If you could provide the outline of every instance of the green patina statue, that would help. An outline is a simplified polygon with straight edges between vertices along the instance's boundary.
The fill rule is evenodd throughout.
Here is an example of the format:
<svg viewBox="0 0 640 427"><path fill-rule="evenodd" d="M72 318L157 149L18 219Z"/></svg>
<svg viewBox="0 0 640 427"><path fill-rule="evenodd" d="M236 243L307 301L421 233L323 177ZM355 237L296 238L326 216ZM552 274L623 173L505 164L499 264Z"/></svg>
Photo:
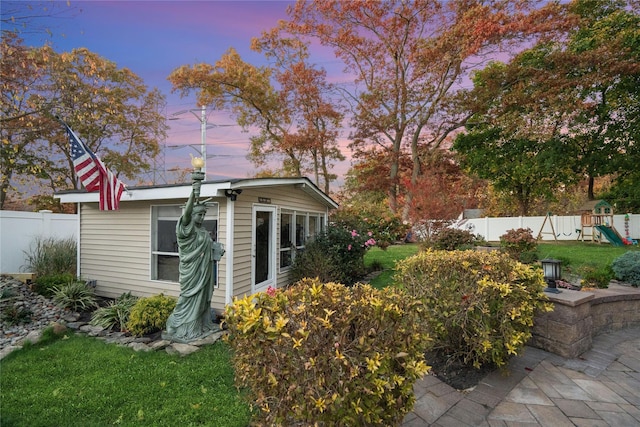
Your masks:
<svg viewBox="0 0 640 427"><path fill-rule="evenodd" d="M192 175L193 179L192 191L176 227L177 238L179 253L179 270L180 294L175 309L166 322L166 330L162 335L164 339L182 343L186 343L206 337L220 328L212 321L211 307L211 300L215 285L214 268L214 263L218 257L214 257L214 249L216 245L208 232L203 226L204 219L206 212L206 205L198 201L203 174L194 171Z"/></svg>

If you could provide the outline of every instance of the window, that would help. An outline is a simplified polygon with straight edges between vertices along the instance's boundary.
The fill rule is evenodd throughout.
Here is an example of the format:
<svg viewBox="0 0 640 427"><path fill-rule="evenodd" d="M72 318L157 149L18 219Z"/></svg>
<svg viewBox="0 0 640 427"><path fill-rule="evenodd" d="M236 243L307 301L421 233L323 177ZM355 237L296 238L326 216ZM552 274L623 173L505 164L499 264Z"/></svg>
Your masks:
<svg viewBox="0 0 640 427"><path fill-rule="evenodd" d="M306 221L306 214L296 214L296 230L295 239L296 249L303 249L306 239L306 229L305 225Z"/></svg>
<svg viewBox="0 0 640 427"><path fill-rule="evenodd" d="M292 213L281 212L280 219L280 266L281 268L289 266L292 264L292 220L293 216Z"/></svg>
<svg viewBox="0 0 640 427"><path fill-rule="evenodd" d="M304 250L307 241L313 238L324 229L324 215L322 214L293 211L282 210L280 216L280 268L284 269L291 266L296 252Z"/></svg>
<svg viewBox="0 0 640 427"><path fill-rule="evenodd" d="M182 213L182 208L177 205L163 205L161 206L152 206L152 233L151 262L151 279L164 281L179 282L179 257L176 230L177 223ZM203 225L210 233L214 241L217 241L218 218L218 204L209 207Z"/></svg>

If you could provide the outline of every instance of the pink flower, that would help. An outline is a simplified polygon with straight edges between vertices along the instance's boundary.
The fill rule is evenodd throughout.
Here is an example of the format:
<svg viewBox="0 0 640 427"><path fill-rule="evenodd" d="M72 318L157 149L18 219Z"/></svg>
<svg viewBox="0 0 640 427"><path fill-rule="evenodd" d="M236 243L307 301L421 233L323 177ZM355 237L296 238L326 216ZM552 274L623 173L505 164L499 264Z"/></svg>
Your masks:
<svg viewBox="0 0 640 427"><path fill-rule="evenodd" d="M271 286L269 286L266 292L268 296L272 297L275 296L276 292L276 288L274 288Z"/></svg>
<svg viewBox="0 0 640 427"><path fill-rule="evenodd" d="M372 237L373 233L370 231L367 233L369 237Z"/></svg>
<svg viewBox="0 0 640 427"><path fill-rule="evenodd" d="M352 230L353 231L351 233L352 237L357 237L358 235L358 234L356 230Z"/></svg>
<svg viewBox="0 0 640 427"><path fill-rule="evenodd" d="M351 251L352 247L352 246L350 243L348 246L348 250Z"/></svg>

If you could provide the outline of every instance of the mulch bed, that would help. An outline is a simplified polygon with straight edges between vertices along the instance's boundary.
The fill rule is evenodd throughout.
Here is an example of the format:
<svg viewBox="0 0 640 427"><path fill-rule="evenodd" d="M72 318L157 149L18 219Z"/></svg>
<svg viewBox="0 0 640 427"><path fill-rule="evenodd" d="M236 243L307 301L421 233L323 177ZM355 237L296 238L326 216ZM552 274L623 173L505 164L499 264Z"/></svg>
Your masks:
<svg viewBox="0 0 640 427"><path fill-rule="evenodd" d="M480 369L476 369L472 366L466 365L459 361L450 359L447 355L438 352L430 351L424 354L427 365L431 366L431 374L435 376L443 382L458 390L466 390L474 387L487 375L497 369L494 365L484 365Z"/></svg>

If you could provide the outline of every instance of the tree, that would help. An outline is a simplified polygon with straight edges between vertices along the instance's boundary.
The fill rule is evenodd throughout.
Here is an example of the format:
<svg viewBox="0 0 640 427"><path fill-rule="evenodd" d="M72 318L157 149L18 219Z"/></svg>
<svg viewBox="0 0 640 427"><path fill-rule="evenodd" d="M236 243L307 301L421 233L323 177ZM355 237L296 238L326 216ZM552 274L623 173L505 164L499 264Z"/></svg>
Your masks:
<svg viewBox="0 0 640 427"><path fill-rule="evenodd" d="M555 162L555 156L552 148L555 141L544 144L538 141L518 136L495 127L479 126L466 134L462 134L457 137L453 147L455 151L462 155L462 166L476 174L479 178L490 180L496 190L510 195L518 205L520 215L525 216L530 214L530 210L534 202L541 197L550 197L555 189L568 181L567 171Z"/></svg>
<svg viewBox="0 0 640 427"><path fill-rule="evenodd" d="M440 147L450 134L464 125L468 116L453 109L456 94L461 80L483 56L494 51L498 45L508 40L522 41L525 36L557 28L562 7L552 2L537 10L531 6L537 2L425 1L349 1L299 0L290 11L291 21L281 21L280 31L299 37L317 38L322 45L330 46L345 64L345 71L355 75L355 86L342 88L353 113L353 148L360 153L372 152L358 147L379 146L387 156L389 179L386 190L391 211L399 210L399 199L405 191L401 183L401 160L405 149L411 157L410 181L414 190L422 173L421 153ZM406 195L405 217L413 195L409 191Z"/></svg>
<svg viewBox="0 0 640 427"><path fill-rule="evenodd" d="M418 179L416 188L412 188L410 180L405 184L413 195L409 211L409 217L412 222L417 223L426 220L451 220L457 218L464 209L477 208L479 203L478 194L485 186L483 180L478 180L470 177L464 173L454 155L447 151L439 149L430 151L421 156L423 163L422 168L424 172ZM423 189L429 189L429 191L420 191Z"/></svg>
<svg viewBox="0 0 640 427"><path fill-rule="evenodd" d="M3 162L10 166L2 176L2 203L12 183L19 179L43 182L52 192L64 189L77 189L81 185L75 177L66 131L54 117L60 116L80 137L87 146L122 177L133 179L142 171L150 169L149 162L159 151L158 141L165 138L167 128L162 111L164 107L164 98L156 89L149 91L140 78L127 69L120 69L113 63L85 49L59 54L47 46L40 48L25 48L20 40L3 32L3 51L2 62L3 82L11 90L2 91L2 124Z"/></svg>
<svg viewBox="0 0 640 427"><path fill-rule="evenodd" d="M46 146L43 153L38 151L35 143L43 126L43 117L37 113L42 113L41 107L34 103L32 94L43 88L46 80L46 68L49 57L47 49L29 49L24 46L22 40L13 32L3 32L0 47L0 84L2 88L0 98L0 133L1 137L0 160L2 166L0 174L0 210L4 207L8 192L15 190L15 181L24 184L29 177L41 177L43 171L49 164L47 160L50 152Z"/></svg>
<svg viewBox="0 0 640 427"><path fill-rule="evenodd" d="M198 100L201 105L213 104L217 108L230 108L245 132L252 127L259 129L259 135L251 137L251 151L249 157L257 166L265 166L268 158L282 156L282 174L288 176L301 176L307 173L313 173L316 183L328 193L330 184L337 177L330 172L332 161L345 159L337 144L338 132L343 116L324 96L330 89L324 70L317 70L306 62L308 55L306 46L294 40L273 39L266 32L261 40L254 39L251 49L263 53L274 65L270 67L258 67L245 63L234 49L230 49L215 65L201 64L180 67L172 72L169 78L175 89L186 95L192 90L198 90Z"/></svg>
<svg viewBox="0 0 640 427"><path fill-rule="evenodd" d="M470 135L458 139L456 147L466 152L468 165L476 172L482 174L485 162L517 155L512 144L504 143L507 139L528 145L523 151L536 153L511 187L494 181L498 190L517 192L517 184L540 182L542 172L551 172L564 171L563 180L554 179L555 184L562 182L569 184L586 176L588 199L594 199L594 179L614 173L623 176L640 161L637 145L640 133L640 16L626 2L613 0L589 1L577 0L570 4L568 22L572 23L565 38L540 43L518 55L508 64L494 63L474 75L474 87L466 101L474 117L469 121L477 126L468 128ZM514 170L513 163L506 163L501 172ZM553 171L548 170L550 164L556 165ZM502 138L502 143L490 138ZM486 152L492 147L493 154Z"/></svg>

